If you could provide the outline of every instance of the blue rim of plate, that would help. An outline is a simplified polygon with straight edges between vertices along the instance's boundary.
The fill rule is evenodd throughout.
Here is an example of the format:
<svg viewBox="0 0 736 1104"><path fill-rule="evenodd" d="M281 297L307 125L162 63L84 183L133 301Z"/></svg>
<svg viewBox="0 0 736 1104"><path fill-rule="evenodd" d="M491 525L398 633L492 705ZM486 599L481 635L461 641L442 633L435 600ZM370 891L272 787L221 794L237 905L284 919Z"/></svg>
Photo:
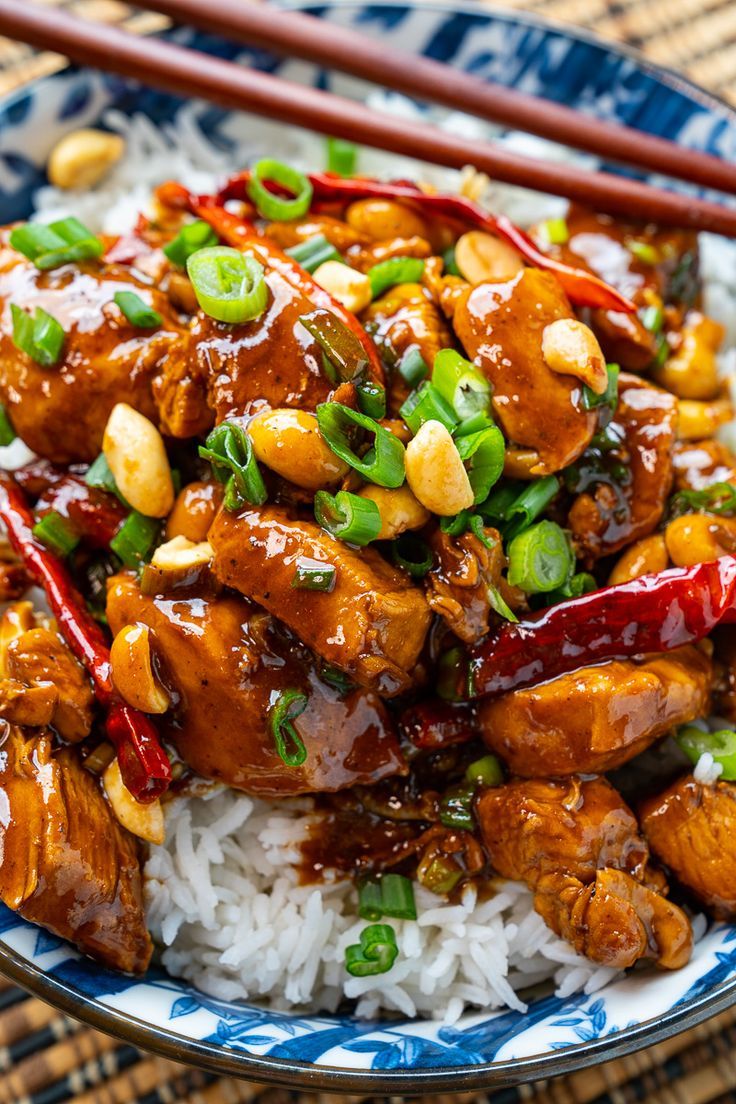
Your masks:
<svg viewBox="0 0 736 1104"><path fill-rule="evenodd" d="M563 1075L622 1057L665 1040L690 1029L736 1005L736 977L670 1011L609 1036L539 1055L451 1068L422 1068L393 1073L380 1070L350 1070L294 1060L229 1051L216 1044L198 1041L152 1025L88 997L82 998L72 986L48 974L0 941L0 972L24 989L72 1017L132 1045L177 1062L195 1066L222 1075L285 1087L344 1093L422 1095L431 1092L464 1092L507 1087ZM533 13L501 10L490 4L443 3L432 0L409 0L413 6L436 12L458 12L470 16L489 14L496 20L554 32L630 60L669 88L685 94L704 108L725 114L736 127L736 110L724 100L671 69L652 62L635 48L606 40L585 29L575 28ZM275 0L278 8L307 10L320 7L319 0ZM7 105L26 93L25 85L0 101ZM394 7L397 0L370 0L372 7ZM363 0L330 0L331 4L348 7Z"/></svg>

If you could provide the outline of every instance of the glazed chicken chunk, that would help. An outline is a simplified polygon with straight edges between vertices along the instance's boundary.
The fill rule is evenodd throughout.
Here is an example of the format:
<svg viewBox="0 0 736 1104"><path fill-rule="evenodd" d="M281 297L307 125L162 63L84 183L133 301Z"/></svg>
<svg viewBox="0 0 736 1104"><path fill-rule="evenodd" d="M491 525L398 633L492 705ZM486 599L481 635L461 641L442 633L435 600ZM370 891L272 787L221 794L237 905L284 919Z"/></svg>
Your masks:
<svg viewBox="0 0 736 1104"><path fill-rule="evenodd" d="M694 894L697 900L709 908L718 919L730 919L736 916L736 786L722 781L709 786L699 782L690 774L676 781L663 793L647 800L640 809L642 828L653 852L679 882Z"/></svg>
<svg viewBox="0 0 736 1104"><path fill-rule="evenodd" d="M481 703L478 719L485 743L517 774L534 777L611 770L633 758L676 725L687 723L709 713L712 664L703 652L690 646L660 656L651 656L639 662L632 660L610 661Z"/></svg>
<svg viewBox="0 0 736 1104"><path fill-rule="evenodd" d="M141 876L136 840L117 823L102 793L96 778L82 767L74 749L54 750L51 736L45 733L29 735L25 730L3 723L0 738L0 788L4 811L0 827L0 897L4 904L65 939L112 968L135 973L145 971L153 949L143 916Z"/></svg>
<svg viewBox="0 0 736 1104"><path fill-rule="evenodd" d="M483 791L475 805L484 844L493 867L504 877L525 882L534 891L534 907L554 932L568 940L579 953L604 965L623 969L646 957L664 968L677 969L689 960L693 937L686 914L662 895L663 880L649 869L647 847L633 814L607 780L597 777L586 779L576 776L564 781L535 780L517 781Z"/></svg>

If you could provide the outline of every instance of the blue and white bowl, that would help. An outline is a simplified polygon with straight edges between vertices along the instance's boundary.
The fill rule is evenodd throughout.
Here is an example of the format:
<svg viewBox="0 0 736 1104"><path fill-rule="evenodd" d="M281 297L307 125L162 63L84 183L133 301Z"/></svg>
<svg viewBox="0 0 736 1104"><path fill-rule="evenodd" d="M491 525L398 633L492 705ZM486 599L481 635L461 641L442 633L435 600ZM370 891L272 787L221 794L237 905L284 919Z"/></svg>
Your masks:
<svg viewBox="0 0 736 1104"><path fill-rule="evenodd" d="M531 1002L528 1012L475 1013L448 1027L429 1020L365 1022L349 1015L279 1014L254 1005L215 1000L153 968L143 981L106 971L62 941L0 909L0 968L12 979L72 1015L149 1050L227 1074L304 1087L379 1094L470 1090L551 1076L651 1045L728 1007L736 1000L736 926L716 925L697 943L691 964L679 972L637 971L591 996L542 997ZM736 153L736 112L705 92L627 51L518 13L508 15L452 3L328 1L305 8L406 49L411 48L475 73L677 141L731 159ZM52 144L65 132L94 122L111 106L126 114L142 111L159 124L174 119L182 101L123 80L73 68L6 98L0 105L0 223L27 216L33 191L45 181L43 167ZM225 57L243 56L250 64L279 73L281 64L261 51L245 52L210 36L178 30L176 40ZM198 115L209 137L228 145L224 129L228 113L203 105ZM302 63L289 68L289 76L326 88L333 77ZM356 92L357 85L338 77L342 93Z"/></svg>

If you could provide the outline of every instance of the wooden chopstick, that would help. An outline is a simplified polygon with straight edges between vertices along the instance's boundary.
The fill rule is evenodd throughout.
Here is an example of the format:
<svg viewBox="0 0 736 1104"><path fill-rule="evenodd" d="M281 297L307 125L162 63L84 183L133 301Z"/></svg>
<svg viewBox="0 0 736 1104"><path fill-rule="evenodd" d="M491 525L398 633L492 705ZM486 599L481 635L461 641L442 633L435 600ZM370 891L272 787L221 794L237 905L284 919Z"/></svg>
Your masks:
<svg viewBox="0 0 736 1104"><path fill-rule="evenodd" d="M80 63L123 75L171 92L203 98L231 108L244 109L263 116L388 151L455 168L471 164L500 181L523 186L585 203L599 210L631 218L705 230L736 237L736 210L707 201L657 189L639 182L608 174L585 172L573 166L525 158L493 145L468 140L422 123L415 123L369 110L364 105L244 67L158 39L138 37L117 28L82 21L62 11L19 0L0 0L0 33L44 49L55 50Z"/></svg>
<svg viewBox="0 0 736 1104"><path fill-rule="evenodd" d="M609 161L618 161L736 195L736 165L629 127L606 122L563 105L489 82L430 58L403 52L351 29L308 15L274 8L251 0L137 0L138 6L164 14L175 22L184 23L289 57L297 57L432 102L599 155Z"/></svg>

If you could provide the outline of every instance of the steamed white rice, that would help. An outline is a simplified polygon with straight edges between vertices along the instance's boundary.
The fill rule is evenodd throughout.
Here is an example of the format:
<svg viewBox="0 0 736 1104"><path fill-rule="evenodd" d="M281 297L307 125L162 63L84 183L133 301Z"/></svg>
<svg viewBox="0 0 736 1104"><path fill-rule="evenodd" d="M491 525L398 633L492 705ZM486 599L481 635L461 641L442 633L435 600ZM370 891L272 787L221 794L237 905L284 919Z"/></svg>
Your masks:
<svg viewBox="0 0 736 1104"><path fill-rule="evenodd" d="M265 801L215 787L204 797L175 799L166 806L167 835L164 845L152 848L145 872L148 920L165 968L221 999L262 998L277 1008L335 1009L344 997L357 1000L357 1013L370 1017L383 1009L456 1021L466 1007L525 1009L518 992L543 982L552 983L562 997L581 989L591 993L611 979L615 971L590 964L553 935L533 909L531 892L519 884L500 883L494 896L478 902L474 888L467 887L460 903L446 903L417 886L418 920L393 923L401 951L391 972L374 978L351 978L343 968L345 946L357 942L363 923L356 915L357 894L351 881L334 880L318 886L299 884L299 844L315 815L308 799ZM116 233L128 230L141 210L151 211L151 187L168 178L182 179L194 190L211 190L226 173L264 155L280 157L304 169L324 164L323 139L243 115L229 118L225 132L233 147L227 154L207 140L196 123L198 106L189 104L172 123L159 130L141 115L131 119L110 111L104 121L127 138L127 155L106 181L92 193L68 195L47 186L35 196L40 219L74 214L95 230ZM702 252L707 311L729 328L729 346L736 340L735 282L736 243L703 235ZM494 210L504 210L523 224L563 213L564 201L491 183L484 197ZM428 180L448 191L458 191L461 174L370 151L362 151L361 170L378 175L405 176ZM521 151L561 159L573 156L539 139L516 135L501 139ZM490 128L467 116L454 113L438 118L439 124L471 137L487 135ZM373 94L372 104L411 116L417 109L402 97ZM721 769L704 755L695 772L702 781L714 781ZM724 370L734 366L734 350L724 354Z"/></svg>

